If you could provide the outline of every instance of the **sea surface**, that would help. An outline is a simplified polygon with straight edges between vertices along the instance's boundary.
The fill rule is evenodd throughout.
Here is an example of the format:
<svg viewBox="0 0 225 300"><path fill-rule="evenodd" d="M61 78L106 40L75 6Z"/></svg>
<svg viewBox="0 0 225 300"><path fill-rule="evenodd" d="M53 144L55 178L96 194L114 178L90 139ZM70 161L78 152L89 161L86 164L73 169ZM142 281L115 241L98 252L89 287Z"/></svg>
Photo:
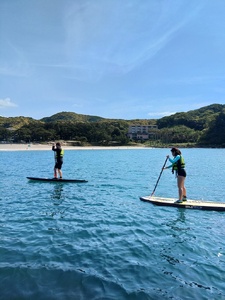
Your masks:
<svg viewBox="0 0 225 300"><path fill-rule="evenodd" d="M155 206L149 203L140 201L139 197L150 195L154 189L167 155L171 149L149 149L79 150L65 150L63 170L64 178L87 179L88 183L46 183L30 182L25 176L44 177L53 177L54 156L52 151L0 151L1 164L0 197L0 299L82 299L86 300L99 299L131 300L158 299L225 299L225 212L206 211ZM225 149L181 149L186 162L187 177L186 182L188 198L225 202ZM155 191L155 196L177 197L176 179L170 170L164 170Z"/></svg>

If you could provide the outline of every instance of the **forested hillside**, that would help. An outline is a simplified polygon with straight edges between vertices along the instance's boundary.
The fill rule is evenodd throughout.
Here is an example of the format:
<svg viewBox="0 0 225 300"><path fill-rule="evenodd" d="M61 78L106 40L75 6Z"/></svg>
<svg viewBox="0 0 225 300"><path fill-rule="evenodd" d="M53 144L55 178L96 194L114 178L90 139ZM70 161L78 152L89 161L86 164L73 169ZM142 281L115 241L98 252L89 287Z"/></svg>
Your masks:
<svg viewBox="0 0 225 300"><path fill-rule="evenodd" d="M173 115L166 117L157 120L157 124L163 136L162 139L168 138L170 142L174 143L178 143L193 142L199 145L213 146L220 147L225 147L225 105L218 104L214 104L184 113L177 113Z"/></svg>
<svg viewBox="0 0 225 300"><path fill-rule="evenodd" d="M113 144L126 145L130 142L127 136L128 128L130 124L153 125L158 125L158 130L156 135L151 138L153 139L147 142L150 145L184 144L194 146L225 147L225 105L217 104L213 104L208 106L186 112L176 114L156 120L155 119L127 120L107 119L100 117L77 114L72 112L64 112L58 113L50 117L46 117L40 120L36 120L28 117L21 117L10 118L0 117L0 142L46 142L56 140L65 140L73 142L77 144L92 144L106 145Z"/></svg>
<svg viewBox="0 0 225 300"><path fill-rule="evenodd" d="M41 119L41 121L51 123L49 122L64 121L82 122L97 122L103 120L104 120L104 118L96 116L92 116L86 115L78 114L71 112L60 112L62 113L58 113L50 117L46 117Z"/></svg>

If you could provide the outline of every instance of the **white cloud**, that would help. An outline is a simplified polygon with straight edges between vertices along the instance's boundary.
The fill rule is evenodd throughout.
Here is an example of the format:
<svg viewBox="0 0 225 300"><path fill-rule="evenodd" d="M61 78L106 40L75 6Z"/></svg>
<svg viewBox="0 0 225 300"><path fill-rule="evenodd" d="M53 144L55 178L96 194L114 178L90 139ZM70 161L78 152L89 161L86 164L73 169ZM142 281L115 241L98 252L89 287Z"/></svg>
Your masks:
<svg viewBox="0 0 225 300"><path fill-rule="evenodd" d="M168 112L154 112L148 113L148 116L153 117L160 117L169 116L174 114L177 112L172 112L166 111Z"/></svg>
<svg viewBox="0 0 225 300"><path fill-rule="evenodd" d="M6 98L4 99L0 99L0 108L14 107L18 107L17 106L15 103L11 102L11 99L10 98Z"/></svg>

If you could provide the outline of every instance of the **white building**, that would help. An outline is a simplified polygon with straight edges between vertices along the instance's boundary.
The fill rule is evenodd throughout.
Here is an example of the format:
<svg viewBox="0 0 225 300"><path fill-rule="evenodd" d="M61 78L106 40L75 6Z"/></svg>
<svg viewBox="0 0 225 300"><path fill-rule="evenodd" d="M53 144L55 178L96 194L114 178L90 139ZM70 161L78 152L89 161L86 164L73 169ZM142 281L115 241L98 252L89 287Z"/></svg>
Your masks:
<svg viewBox="0 0 225 300"><path fill-rule="evenodd" d="M129 126L127 137L128 136L130 139L135 140L146 140L150 139L154 136L155 136L157 129L158 131L158 126L156 125L133 125Z"/></svg>

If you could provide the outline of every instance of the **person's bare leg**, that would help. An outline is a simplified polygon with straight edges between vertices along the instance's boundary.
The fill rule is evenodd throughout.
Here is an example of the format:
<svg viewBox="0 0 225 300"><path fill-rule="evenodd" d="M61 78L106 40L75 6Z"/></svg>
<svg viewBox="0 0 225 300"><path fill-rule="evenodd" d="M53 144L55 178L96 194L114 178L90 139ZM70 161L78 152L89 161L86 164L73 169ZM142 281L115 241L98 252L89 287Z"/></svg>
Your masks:
<svg viewBox="0 0 225 300"><path fill-rule="evenodd" d="M187 196L186 193L186 188L187 187L183 186L183 198L187 199L186 198Z"/></svg>
<svg viewBox="0 0 225 300"><path fill-rule="evenodd" d="M179 196L179 200L181 200L182 202L183 196L183 195L186 196L186 189L184 185L185 179L186 178L182 176L178 176L177 178L178 190Z"/></svg>

